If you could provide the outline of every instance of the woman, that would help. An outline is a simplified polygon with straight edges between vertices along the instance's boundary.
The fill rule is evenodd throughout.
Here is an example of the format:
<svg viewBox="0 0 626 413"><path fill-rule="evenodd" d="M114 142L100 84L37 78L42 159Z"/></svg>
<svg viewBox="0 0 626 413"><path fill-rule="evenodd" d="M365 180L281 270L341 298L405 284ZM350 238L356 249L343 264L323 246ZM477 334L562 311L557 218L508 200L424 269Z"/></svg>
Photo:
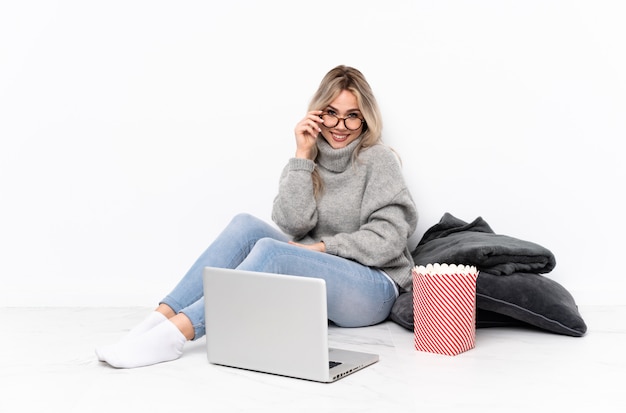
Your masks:
<svg viewBox="0 0 626 413"><path fill-rule="evenodd" d="M408 237L415 231L417 220L415 205L401 175L399 161L392 150L381 144L381 116L371 89L361 72L351 67L338 66L326 74L310 104L308 114L295 126L296 152L283 170L271 217L281 231L247 214L238 214L200 257L170 294L163 299L155 311L116 344L97 348L96 352L100 360L119 368L141 367L180 358L186 340L197 340L205 334L202 270L206 266L324 278L327 286L329 319L338 326L349 327L369 326L384 321L388 316L400 290L410 290L413 263L407 244Z"/></svg>

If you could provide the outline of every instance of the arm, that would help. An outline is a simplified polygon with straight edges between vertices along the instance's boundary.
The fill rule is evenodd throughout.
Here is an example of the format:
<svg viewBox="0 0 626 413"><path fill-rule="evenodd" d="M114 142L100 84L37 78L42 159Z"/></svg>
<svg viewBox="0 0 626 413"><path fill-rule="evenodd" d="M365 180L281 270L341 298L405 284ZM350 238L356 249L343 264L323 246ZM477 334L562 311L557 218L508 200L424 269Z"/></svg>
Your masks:
<svg viewBox="0 0 626 413"><path fill-rule="evenodd" d="M273 202L272 219L281 230L297 239L302 237L308 233L317 223L317 206L313 191L313 186L311 175L315 166L313 161L304 159L292 158L283 171L280 180L278 193Z"/></svg>
<svg viewBox="0 0 626 413"><path fill-rule="evenodd" d="M316 155L316 141L321 130L319 125L322 121L319 116L323 111L311 111L297 124L294 130L296 141L296 153L295 158L290 159L281 176L279 186L279 190L273 204L272 218L282 231L297 238L301 238L317 225L317 207L313 187L312 174L315 168L314 159Z"/></svg>

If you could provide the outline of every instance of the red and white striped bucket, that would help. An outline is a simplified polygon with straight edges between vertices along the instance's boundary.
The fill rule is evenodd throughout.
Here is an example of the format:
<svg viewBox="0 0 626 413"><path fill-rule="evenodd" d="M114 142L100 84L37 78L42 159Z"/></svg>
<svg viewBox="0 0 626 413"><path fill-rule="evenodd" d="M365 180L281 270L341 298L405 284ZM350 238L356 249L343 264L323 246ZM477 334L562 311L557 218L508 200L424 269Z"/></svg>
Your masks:
<svg viewBox="0 0 626 413"><path fill-rule="evenodd" d="M413 270L413 300L414 322L414 336L415 348L420 351L449 355L456 355L471 349L475 347L476 291L476 283L478 272L474 266L439 264L429 264L425 266L416 266Z"/></svg>

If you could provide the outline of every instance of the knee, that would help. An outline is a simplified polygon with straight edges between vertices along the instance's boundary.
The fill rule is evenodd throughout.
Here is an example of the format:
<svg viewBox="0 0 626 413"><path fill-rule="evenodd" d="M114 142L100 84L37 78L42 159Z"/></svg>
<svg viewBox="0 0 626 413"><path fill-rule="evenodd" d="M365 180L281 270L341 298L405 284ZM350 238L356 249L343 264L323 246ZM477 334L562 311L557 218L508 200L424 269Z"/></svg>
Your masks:
<svg viewBox="0 0 626 413"><path fill-rule="evenodd" d="M284 267L285 264L283 248L288 244L274 239L265 237L258 240L248 255L239 267L241 269L255 271L277 273L286 273Z"/></svg>
<svg viewBox="0 0 626 413"><path fill-rule="evenodd" d="M243 232L250 233L262 228L266 225L265 222L248 213L239 213L233 217L229 225L229 228L234 229L239 232Z"/></svg>
<svg viewBox="0 0 626 413"><path fill-rule="evenodd" d="M249 225L254 222L258 221L258 219L252 215L247 213L238 213L233 217L231 221L231 225L245 226Z"/></svg>
<svg viewBox="0 0 626 413"><path fill-rule="evenodd" d="M258 240L253 248L253 252L267 256L270 255L274 255L280 246L284 246L286 244L283 242L269 237L265 237Z"/></svg>

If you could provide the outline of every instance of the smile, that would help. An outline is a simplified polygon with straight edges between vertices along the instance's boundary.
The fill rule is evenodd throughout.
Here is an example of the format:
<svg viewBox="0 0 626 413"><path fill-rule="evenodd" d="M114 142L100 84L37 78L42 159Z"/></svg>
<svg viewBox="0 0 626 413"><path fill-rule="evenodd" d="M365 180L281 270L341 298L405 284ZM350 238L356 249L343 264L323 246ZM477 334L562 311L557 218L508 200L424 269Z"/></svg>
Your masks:
<svg viewBox="0 0 626 413"><path fill-rule="evenodd" d="M346 140L347 140L350 135L351 134L339 134L331 133L332 136L335 141L342 142Z"/></svg>

